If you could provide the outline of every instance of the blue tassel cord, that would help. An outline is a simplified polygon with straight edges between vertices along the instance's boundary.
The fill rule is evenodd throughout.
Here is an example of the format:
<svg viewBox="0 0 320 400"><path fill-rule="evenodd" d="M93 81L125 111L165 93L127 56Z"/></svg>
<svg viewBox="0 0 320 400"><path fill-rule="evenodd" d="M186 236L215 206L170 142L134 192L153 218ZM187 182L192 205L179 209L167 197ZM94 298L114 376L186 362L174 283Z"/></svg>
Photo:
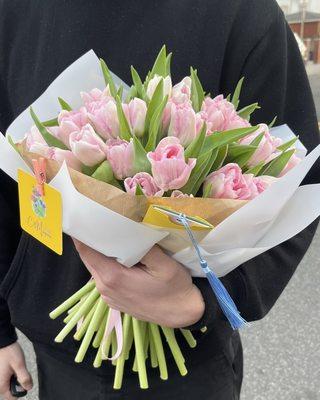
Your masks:
<svg viewBox="0 0 320 400"><path fill-rule="evenodd" d="M183 225L187 232L198 256L201 267L205 274L215 295L220 306L224 314L228 320L232 328L235 330L239 329L247 324L247 323L241 316L234 302L226 289L223 284L219 279L209 267L207 263L203 258L200 251L198 244L193 234L186 217L184 214L180 214L176 219Z"/></svg>

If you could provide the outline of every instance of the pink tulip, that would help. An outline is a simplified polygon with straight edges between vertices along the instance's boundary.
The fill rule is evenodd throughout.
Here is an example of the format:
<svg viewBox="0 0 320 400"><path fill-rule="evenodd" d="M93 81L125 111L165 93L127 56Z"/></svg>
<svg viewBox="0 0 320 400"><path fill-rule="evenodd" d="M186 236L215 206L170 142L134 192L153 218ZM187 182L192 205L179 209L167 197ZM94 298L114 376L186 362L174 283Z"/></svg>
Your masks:
<svg viewBox="0 0 320 400"><path fill-rule="evenodd" d="M191 79L188 75L180 82L173 87L172 90L171 100L176 104L186 103L190 102L191 92Z"/></svg>
<svg viewBox="0 0 320 400"><path fill-rule="evenodd" d="M134 98L127 104L123 104L123 109L126 117L131 128L132 133L140 138L144 134L145 124L145 120L147 111L147 107L146 103L142 100L138 98Z"/></svg>
<svg viewBox="0 0 320 400"><path fill-rule="evenodd" d="M148 84L146 93L149 100L151 99L154 93L154 92L158 85L161 80L163 80L164 84L164 88L163 92L164 96L168 95L170 97L172 89L172 84L171 77L167 76L164 78L158 75L155 75L149 82Z"/></svg>
<svg viewBox="0 0 320 400"><path fill-rule="evenodd" d="M254 198L263 191L271 184L271 180L263 179L260 177L255 178L253 174L242 174L242 170L237 164L229 163L218 170L210 174L207 178L204 185L204 191L209 187L209 197L214 198L234 199L245 200L250 200Z"/></svg>
<svg viewBox="0 0 320 400"><path fill-rule="evenodd" d="M116 104L114 100L112 99L108 101L101 101L96 103L94 107L92 107L90 112L88 112L88 116L90 120L94 126L98 134L105 139L110 139L119 137L119 123Z"/></svg>
<svg viewBox="0 0 320 400"><path fill-rule="evenodd" d="M90 92L80 92L81 97L83 101L86 106L91 103L96 102L107 99L108 101L111 96L109 85L107 85L107 86L103 91L97 88L92 89Z"/></svg>
<svg viewBox="0 0 320 400"><path fill-rule="evenodd" d="M68 166L73 169L79 171L81 171L81 164L80 162L71 151L67 150L63 150L58 148L51 147L48 152L47 157L47 158L55 161L61 164L65 161Z"/></svg>
<svg viewBox="0 0 320 400"><path fill-rule="evenodd" d="M301 159L294 154L293 154L289 160L285 167L280 174L279 177L281 177L285 175L287 173L293 168L301 162Z"/></svg>
<svg viewBox="0 0 320 400"><path fill-rule="evenodd" d="M184 155L184 148L180 143L178 138L174 137L166 137L161 140L154 152L148 152L148 158L152 167L152 174L158 187L165 191L178 189L184 186L187 182L190 176L192 170L196 164L196 159L190 159L186 163Z"/></svg>
<svg viewBox="0 0 320 400"><path fill-rule="evenodd" d="M177 105L176 106L173 102L171 110L171 118L169 127L168 132L168 136L174 136L179 138L181 144L185 147L187 147L197 135L197 125L196 114L190 104L184 103Z"/></svg>
<svg viewBox="0 0 320 400"><path fill-rule="evenodd" d="M164 192L164 191L159 188L156 184L153 177L148 173L146 172L142 172L135 174L132 178L130 177L126 178L124 181L125 188L128 194L129 193L130 193L134 195L136 192L137 187L139 184L145 196L149 196L162 197Z"/></svg>
<svg viewBox="0 0 320 400"><path fill-rule="evenodd" d="M224 131L239 128L250 126L248 121L238 116L234 107L232 103L226 100L223 95L219 95L213 99L209 97L205 98L205 99L202 105L201 112L202 119L206 122L207 126L208 134L218 131Z"/></svg>
<svg viewBox="0 0 320 400"><path fill-rule="evenodd" d="M81 130L74 132L70 134L70 146L73 153L83 164L90 167L97 165L106 159L106 146L100 137L96 134L94 130L90 124L86 124Z"/></svg>
<svg viewBox="0 0 320 400"><path fill-rule="evenodd" d="M134 151L133 144L132 140L128 142L119 138L115 139L111 139L107 140L106 145L106 149L107 159L109 162L116 178L121 180L130 176L134 175Z"/></svg>
<svg viewBox="0 0 320 400"><path fill-rule="evenodd" d="M255 184L257 188L258 194L262 193L264 191L272 184L278 179L276 178L271 176L263 175L264 176L254 177L253 179Z"/></svg>
<svg viewBox="0 0 320 400"><path fill-rule="evenodd" d="M47 158L47 154L49 149L49 147L36 126L32 126L29 132L24 137L26 149L30 152L41 155L42 156Z"/></svg>
<svg viewBox="0 0 320 400"><path fill-rule="evenodd" d="M86 109L82 106L79 110L75 110L71 111L63 110L59 113L58 118L58 122L59 126L57 127L48 128L49 131L58 139L68 147L70 148L69 139L70 135L72 132L81 130L88 122L88 118Z"/></svg>
<svg viewBox="0 0 320 400"><path fill-rule="evenodd" d="M248 145L258 136L262 133L264 134L259 144L257 149L250 159L247 164L250 168L251 167L255 166L261 162L267 163L273 158L274 158L277 147L282 144L282 140L271 135L268 126L265 124L259 124L259 128L255 132L244 138L239 141L240 144Z"/></svg>

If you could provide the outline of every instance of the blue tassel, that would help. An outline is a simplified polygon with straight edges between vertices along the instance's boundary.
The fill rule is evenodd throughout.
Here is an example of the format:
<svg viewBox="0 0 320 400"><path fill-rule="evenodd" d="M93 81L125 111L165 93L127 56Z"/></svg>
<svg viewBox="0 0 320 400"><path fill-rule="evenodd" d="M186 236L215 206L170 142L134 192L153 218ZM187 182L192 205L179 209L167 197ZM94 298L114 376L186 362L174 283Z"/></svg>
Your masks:
<svg viewBox="0 0 320 400"><path fill-rule="evenodd" d="M200 264L203 271L204 271L212 289L223 312L230 324L233 329L235 330L239 329L247 324L247 323L241 316L234 302L226 289L223 284L210 268L208 266L207 262L203 259L198 245L194 237L191 229L185 215L181 214L177 218L177 220L182 223L186 230L196 251L199 258Z"/></svg>

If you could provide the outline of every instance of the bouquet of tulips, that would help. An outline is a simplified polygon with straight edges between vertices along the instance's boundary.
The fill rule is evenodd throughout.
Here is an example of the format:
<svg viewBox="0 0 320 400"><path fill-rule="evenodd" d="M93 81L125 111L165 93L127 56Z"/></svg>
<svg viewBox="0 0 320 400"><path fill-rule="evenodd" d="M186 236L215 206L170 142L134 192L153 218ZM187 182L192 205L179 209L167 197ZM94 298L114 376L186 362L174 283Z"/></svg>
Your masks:
<svg viewBox="0 0 320 400"><path fill-rule="evenodd" d="M143 80L131 66L133 84L130 88L111 72L104 61L100 61L101 73L105 81L105 86L76 94L83 103L75 108L68 99L58 98L62 110L50 120L44 120L37 115L36 104L29 110L34 124L20 141L15 141L8 135L9 141L28 164L37 155L47 159L47 177L62 190L62 197L70 195L56 181L64 162L68 167L68 173L77 192L123 217L126 224L132 223L140 227L150 205L160 205L176 212L198 217L211 228L201 233L193 232L209 255L209 233L219 232L219 225L248 206L247 202L254 199L271 186L276 185L304 158L303 147L293 135L286 141L272 134L271 124L250 125L250 116L260 106L256 103L239 108L239 101L243 79L240 80L233 93L226 98L222 95L213 97L205 93L195 69L190 68L190 75L173 86L170 73L171 54L167 54L165 45L159 53L151 70ZM96 289L94 281L90 280L87 284L51 312L50 317L55 319L65 313L65 326L55 339L59 343L75 329L74 340L82 341L75 362L82 362L90 345L98 350L93 366L99 367L104 359L110 359L115 366L114 389L121 389L124 366L131 352L135 351L133 370L137 371L141 388L148 388L146 360L149 356L153 368L159 368L161 380L168 377L162 338L166 339L181 375L187 374L185 362L173 329L138 320L108 307ZM142 253L132 248L137 254L122 261L129 266L138 261L155 242L192 270L193 275L204 275L199 268L188 265L190 245L189 239L182 228L162 230L158 225L152 232L156 232L152 242L146 243ZM97 244L96 249L121 260L121 256L106 245ZM191 348L197 345L190 330L179 329ZM63 230L83 241L85 235L71 229L70 220ZM151 230L149 221L142 234L145 240ZM292 190L296 190L302 178L298 177ZM237 267L236 262L232 261L229 270ZM113 229L112 221L103 230ZM223 275L229 271L225 270L217 275ZM64 217L70 211L64 209ZM91 239L86 243L99 242ZM280 213L275 211L274 218Z"/></svg>

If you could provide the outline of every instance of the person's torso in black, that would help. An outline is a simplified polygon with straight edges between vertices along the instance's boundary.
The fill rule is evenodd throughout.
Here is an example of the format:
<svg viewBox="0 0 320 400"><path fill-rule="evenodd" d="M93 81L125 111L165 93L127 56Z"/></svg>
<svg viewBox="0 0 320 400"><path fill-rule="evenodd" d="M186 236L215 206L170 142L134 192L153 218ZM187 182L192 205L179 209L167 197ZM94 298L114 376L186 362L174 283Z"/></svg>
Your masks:
<svg viewBox="0 0 320 400"><path fill-rule="evenodd" d="M177 82L189 73L189 66L195 67L206 91L213 95L230 93L241 76L242 69L249 55L279 13L274 1L206 0L91 0L59 0L8 1L0 1L0 81L3 85L9 123L36 99L59 73L88 50L93 49L98 56L105 59L109 68L130 84L130 65L134 65L141 76L145 76L152 64L157 53L164 43L173 54L172 71L173 81ZM72 245L69 238L64 237L64 252L62 256L58 256L24 233L16 255L2 285L2 293L8 302L13 324L27 334L32 341L49 345L62 359L65 355L71 362L79 346L70 336L61 344L54 344L54 338L63 325L61 319L52 322L48 316L49 312L78 289L88 280L89 276ZM231 330L225 321L217 320L214 329L202 337L197 348L193 350L185 350L187 364L200 363L206 358L232 354L230 344ZM274 115L272 107L265 107L263 116L265 120L271 120ZM87 358L87 366L92 360L92 355Z"/></svg>

